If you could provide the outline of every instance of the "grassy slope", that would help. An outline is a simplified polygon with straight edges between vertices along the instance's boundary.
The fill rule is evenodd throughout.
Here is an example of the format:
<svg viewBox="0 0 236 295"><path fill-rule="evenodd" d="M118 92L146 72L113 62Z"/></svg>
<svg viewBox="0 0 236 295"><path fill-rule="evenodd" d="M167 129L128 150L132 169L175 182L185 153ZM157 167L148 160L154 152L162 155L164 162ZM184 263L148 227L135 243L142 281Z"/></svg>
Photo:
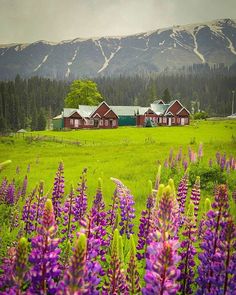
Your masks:
<svg viewBox="0 0 236 295"><path fill-rule="evenodd" d="M135 196L138 212L144 205L144 200L148 189L146 184L149 178L154 181L157 168L157 160L163 161L168 155L171 148L177 153L179 147L183 146L183 152L187 155L187 148L194 137L196 142L191 146L197 151L198 144L202 142L204 146L204 160L207 161L210 157L214 158L217 151L231 155L236 156L236 145L231 136L236 136L236 121L226 121L214 122L196 122L190 126L183 127L137 128L119 128L115 130L87 130L64 132L47 131L32 133L34 135L45 135L62 138L65 140L79 141L83 144L80 146L62 143L48 142L34 142L29 144L22 139L22 134L18 137L14 137L14 143L10 144L4 143L5 139L0 140L0 162L10 158L14 162L3 171L2 176L6 175L10 178L14 177L18 180L22 179L25 174L28 163L32 164L29 176L30 189L41 179L45 181L46 190L51 190L53 184L53 180L59 161L63 160L65 167L65 178L67 191L71 182L77 184L81 172L84 167L88 167L88 177L89 195L92 196L95 191L98 177L102 177L104 182L104 193L107 200L109 199L113 191L114 187L110 179L111 176L121 179L131 190ZM15 167L19 165L21 173L17 176Z"/></svg>

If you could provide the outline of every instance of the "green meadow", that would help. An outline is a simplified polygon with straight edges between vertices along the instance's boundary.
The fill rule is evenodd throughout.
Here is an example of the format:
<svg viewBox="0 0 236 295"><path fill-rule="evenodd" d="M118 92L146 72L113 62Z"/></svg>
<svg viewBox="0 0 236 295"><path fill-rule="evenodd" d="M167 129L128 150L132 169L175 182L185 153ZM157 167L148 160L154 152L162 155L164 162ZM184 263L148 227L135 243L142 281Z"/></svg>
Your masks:
<svg viewBox="0 0 236 295"><path fill-rule="evenodd" d="M59 161L63 161L65 169L65 190L69 191L70 184L77 185L83 168L88 168L88 193L90 202L95 192L98 178L102 177L104 185L104 195L108 204L115 187L109 178L114 177L120 179L131 191L135 197L136 205L138 211L144 208L145 200L148 190L147 182L150 178L154 183L158 167L158 162L162 164L169 156L170 149L172 148L175 156L181 146L187 159L189 146L197 152L200 143L203 143L203 165L207 165L210 158L214 160L217 150L222 154L236 156L236 121L193 121L190 126L178 127L167 127L147 128L125 127L112 130L88 130L66 131L45 131L14 135L0 138L0 162L11 159L12 163L3 170L1 177L7 176L9 180L14 178L16 182L20 182L26 174L28 165L30 164L30 173L28 173L29 185L29 190L38 184L40 180L44 180L46 190L50 195ZM180 179L184 172L169 169L168 174L163 167L162 181L166 182L168 177L172 177L176 180ZM19 173L16 173L16 167L19 167Z"/></svg>

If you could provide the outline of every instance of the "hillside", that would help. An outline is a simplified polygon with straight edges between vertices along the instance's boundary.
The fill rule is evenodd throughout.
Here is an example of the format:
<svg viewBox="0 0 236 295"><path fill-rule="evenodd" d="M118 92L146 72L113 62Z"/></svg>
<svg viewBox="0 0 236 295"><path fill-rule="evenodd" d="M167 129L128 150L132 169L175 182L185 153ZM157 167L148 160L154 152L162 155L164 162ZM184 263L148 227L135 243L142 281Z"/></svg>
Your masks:
<svg viewBox="0 0 236 295"><path fill-rule="evenodd" d="M19 73L22 77L39 76L57 79L72 79L80 77L91 77L117 75L129 75L155 72L159 72L167 69L174 69L195 64L202 64L207 63L210 65L223 63L228 66L236 63L236 21L231 19L222 19L210 22L180 26L176 26L128 36L118 37L109 37L82 39L81 38L54 43L44 41L40 41L30 44L20 44L0 45L0 79L12 79Z"/></svg>

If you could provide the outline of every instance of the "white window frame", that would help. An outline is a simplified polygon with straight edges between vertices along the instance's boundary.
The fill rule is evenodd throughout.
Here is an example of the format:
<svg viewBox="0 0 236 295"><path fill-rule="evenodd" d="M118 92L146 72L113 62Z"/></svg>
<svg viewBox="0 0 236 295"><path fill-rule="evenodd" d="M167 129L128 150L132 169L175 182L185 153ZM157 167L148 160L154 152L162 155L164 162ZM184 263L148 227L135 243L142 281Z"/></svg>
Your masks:
<svg viewBox="0 0 236 295"><path fill-rule="evenodd" d="M116 121L117 120L113 119L112 124L113 127L117 126L116 125Z"/></svg>
<svg viewBox="0 0 236 295"><path fill-rule="evenodd" d="M165 117L163 117L163 123L167 123L167 118Z"/></svg>
<svg viewBox="0 0 236 295"><path fill-rule="evenodd" d="M103 126L103 120L101 119L99 123L100 126Z"/></svg>
<svg viewBox="0 0 236 295"><path fill-rule="evenodd" d="M109 124L108 120L106 118L105 120L105 126L107 127Z"/></svg>
<svg viewBox="0 0 236 295"><path fill-rule="evenodd" d="M72 119L70 119L70 125L74 126L74 120Z"/></svg>

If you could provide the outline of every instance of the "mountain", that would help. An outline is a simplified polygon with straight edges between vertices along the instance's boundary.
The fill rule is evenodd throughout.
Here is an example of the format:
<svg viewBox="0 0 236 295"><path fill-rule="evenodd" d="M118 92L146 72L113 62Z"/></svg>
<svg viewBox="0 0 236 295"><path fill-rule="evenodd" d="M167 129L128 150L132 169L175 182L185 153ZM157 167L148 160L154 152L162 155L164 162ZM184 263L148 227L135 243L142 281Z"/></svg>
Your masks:
<svg viewBox="0 0 236 295"><path fill-rule="evenodd" d="M141 73L160 72L166 69L176 69L194 64L207 63L210 65L223 63L228 66L236 63L236 20L228 19L222 19L209 22L182 26L175 26L168 28L128 36L118 37L108 37L84 39L77 39L65 41L58 43L52 43L44 41L40 41L30 44L20 44L0 45L0 79L12 79L19 73L22 77L39 76L60 79L72 79L80 77L90 77Z"/></svg>

